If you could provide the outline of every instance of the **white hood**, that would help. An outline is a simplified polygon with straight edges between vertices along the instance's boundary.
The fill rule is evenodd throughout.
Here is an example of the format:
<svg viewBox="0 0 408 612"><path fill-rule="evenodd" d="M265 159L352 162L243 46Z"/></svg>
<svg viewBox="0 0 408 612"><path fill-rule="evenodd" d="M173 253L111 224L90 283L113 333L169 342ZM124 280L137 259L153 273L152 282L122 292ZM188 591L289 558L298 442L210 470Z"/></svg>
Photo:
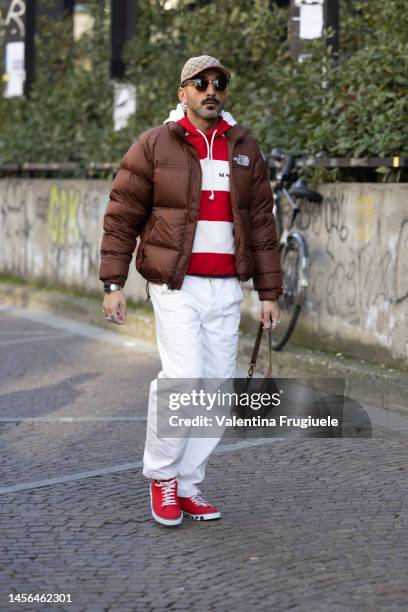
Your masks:
<svg viewBox="0 0 408 612"><path fill-rule="evenodd" d="M166 123L172 121L177 122L185 116L182 103L179 103L175 109L171 110L169 117L163 122ZM220 115L231 127L237 123L230 113L225 111L221 111Z"/></svg>

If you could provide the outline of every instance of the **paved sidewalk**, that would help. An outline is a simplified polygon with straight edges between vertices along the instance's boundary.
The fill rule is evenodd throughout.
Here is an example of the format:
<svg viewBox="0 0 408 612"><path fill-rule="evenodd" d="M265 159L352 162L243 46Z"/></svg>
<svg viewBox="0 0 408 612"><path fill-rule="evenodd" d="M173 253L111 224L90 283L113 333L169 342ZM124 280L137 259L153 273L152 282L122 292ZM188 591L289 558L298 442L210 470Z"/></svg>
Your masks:
<svg viewBox="0 0 408 612"><path fill-rule="evenodd" d="M407 610L408 604L406 569L408 558L407 512L408 427L390 428L374 426L373 439L291 440L223 440L211 460L203 493L223 510L222 520L204 523L185 520L179 528L169 529L155 523L150 519L147 483L140 470L144 439L148 383L160 367L153 345L91 326L27 312L14 316L6 309L0 313L0 442L1 446L0 505L2 536L0 543L0 610L78 610L91 611L164 610L221 611L226 610L321 611L330 612ZM71 593L72 604L9 604L9 593Z"/></svg>
<svg viewBox="0 0 408 612"><path fill-rule="evenodd" d="M346 395L358 402L366 402L373 406L393 410L408 415L408 372L383 364L376 364L369 361L371 351L367 350L367 360L362 360L338 353L323 352L301 347L290 343L281 351L273 353L273 371L275 377L317 378L324 376L336 377L346 379ZM155 329L153 311L150 304L142 303L134 307L129 304L126 325L113 327L104 320L101 311L101 297L98 292L93 298L82 293L71 295L68 290L53 289L49 288L39 289L19 281L13 284L0 281L0 303L58 315L81 322L95 325L101 329L112 330L119 336L127 335L134 339L155 341ZM248 361L252 352L255 336L257 332L257 322L243 313L238 354L238 359L242 367L248 369ZM267 372L267 360L266 339L260 351L256 370Z"/></svg>

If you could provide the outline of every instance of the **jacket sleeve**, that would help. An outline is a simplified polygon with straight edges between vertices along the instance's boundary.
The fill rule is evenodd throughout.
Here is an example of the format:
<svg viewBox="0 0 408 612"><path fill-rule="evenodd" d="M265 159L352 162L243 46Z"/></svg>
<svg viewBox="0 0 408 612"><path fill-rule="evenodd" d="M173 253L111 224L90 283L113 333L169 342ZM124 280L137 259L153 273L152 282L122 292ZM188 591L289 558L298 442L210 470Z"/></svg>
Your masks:
<svg viewBox="0 0 408 612"><path fill-rule="evenodd" d="M252 173L252 194L250 210L250 225L252 249L255 267L255 272L253 276L253 282L254 288L258 293L260 301L276 299L283 293L282 280L275 221L273 210L273 197L266 164L258 147L258 151Z"/></svg>
<svg viewBox="0 0 408 612"><path fill-rule="evenodd" d="M122 160L119 169L113 182L107 207L104 215L103 224L104 231L100 247L101 260L99 274L99 279L104 282L110 281L124 286L127 279L129 267L136 244L137 238L143 228L150 213L152 204L153 182L153 163L148 150L146 140L142 137L134 142Z"/></svg>

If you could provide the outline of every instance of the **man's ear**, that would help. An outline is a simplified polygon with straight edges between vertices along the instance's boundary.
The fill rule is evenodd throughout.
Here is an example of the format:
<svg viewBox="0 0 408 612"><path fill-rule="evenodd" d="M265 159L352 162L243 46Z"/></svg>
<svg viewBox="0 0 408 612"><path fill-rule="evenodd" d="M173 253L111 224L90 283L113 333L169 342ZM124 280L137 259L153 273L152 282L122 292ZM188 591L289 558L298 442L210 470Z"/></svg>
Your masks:
<svg viewBox="0 0 408 612"><path fill-rule="evenodd" d="M178 97L180 102L184 103L185 101L185 93L184 88L180 87L178 89Z"/></svg>

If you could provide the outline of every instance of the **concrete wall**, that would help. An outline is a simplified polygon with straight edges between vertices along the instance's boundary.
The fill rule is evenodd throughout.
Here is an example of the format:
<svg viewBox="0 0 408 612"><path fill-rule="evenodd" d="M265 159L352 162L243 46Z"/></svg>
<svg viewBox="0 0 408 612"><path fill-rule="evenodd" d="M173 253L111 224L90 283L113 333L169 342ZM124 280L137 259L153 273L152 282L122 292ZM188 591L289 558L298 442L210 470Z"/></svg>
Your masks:
<svg viewBox="0 0 408 612"><path fill-rule="evenodd" d="M311 263L308 297L294 336L297 341L318 348L347 353L366 359L408 367L408 339L407 335L408 309L408 185L366 184L345 183L320 186L325 201L321 204L304 204L298 225L308 240ZM103 216L112 182L96 180L55 180L2 179L0 183L0 271L26 278L43 278L61 285L99 289L101 285L98 279L99 255ZM126 290L127 295L135 299L145 299L145 283L135 271L133 258ZM257 318L260 304L255 294L246 299L245 307Z"/></svg>
<svg viewBox="0 0 408 612"><path fill-rule="evenodd" d="M341 183L322 187L321 192L325 197L322 205L308 204L304 207L298 226L305 232L310 249L311 271L306 309L297 333L298 340L318 339L321 346L355 354L365 359L391 361L404 366L408 366L408 248L408 184L385 184Z"/></svg>
<svg viewBox="0 0 408 612"><path fill-rule="evenodd" d="M26 278L46 279L62 286L95 289L101 289L102 285L99 279L100 244L102 236L103 215L107 205L111 181L91 180L8 179L0 180L0 205L1 215L0 238L0 271ZM136 299L143 299L145 283L135 270L132 261L126 293Z"/></svg>

